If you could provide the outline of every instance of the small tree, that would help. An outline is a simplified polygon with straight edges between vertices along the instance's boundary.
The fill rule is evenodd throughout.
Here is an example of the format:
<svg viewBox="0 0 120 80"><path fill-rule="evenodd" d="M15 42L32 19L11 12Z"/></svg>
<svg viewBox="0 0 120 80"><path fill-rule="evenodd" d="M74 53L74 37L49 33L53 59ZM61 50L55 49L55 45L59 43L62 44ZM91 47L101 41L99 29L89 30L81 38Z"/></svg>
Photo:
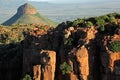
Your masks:
<svg viewBox="0 0 120 80"><path fill-rule="evenodd" d="M105 20L110 18L106 15L102 15L104 16L101 16L99 17Z"/></svg>
<svg viewBox="0 0 120 80"><path fill-rule="evenodd" d="M21 80L32 80L31 76L27 74L26 74L24 78Z"/></svg>
<svg viewBox="0 0 120 80"><path fill-rule="evenodd" d="M84 19L78 19L74 21L73 22L72 26L78 26L76 25L80 24L84 22Z"/></svg>
<svg viewBox="0 0 120 80"><path fill-rule="evenodd" d="M72 67L68 64L65 62L63 62L60 66L60 68L62 72L63 75L70 73L72 71Z"/></svg>
<svg viewBox="0 0 120 80"><path fill-rule="evenodd" d="M105 28L103 24L100 28L100 31L105 31Z"/></svg>
<svg viewBox="0 0 120 80"><path fill-rule="evenodd" d="M93 26L93 23L91 21L87 21L85 24L85 27L89 27Z"/></svg>
<svg viewBox="0 0 120 80"><path fill-rule="evenodd" d="M110 16L109 19L109 20L110 23L114 23L115 21L115 17L114 16Z"/></svg>
<svg viewBox="0 0 120 80"><path fill-rule="evenodd" d="M78 21L77 20L73 21L72 27L73 26L77 26L78 25Z"/></svg>
<svg viewBox="0 0 120 80"><path fill-rule="evenodd" d="M97 17L99 18L96 18L96 25L101 26L105 25L105 20L101 18Z"/></svg>
<svg viewBox="0 0 120 80"><path fill-rule="evenodd" d="M120 41L115 41L110 44L111 48L112 51L115 52L120 52Z"/></svg>
<svg viewBox="0 0 120 80"><path fill-rule="evenodd" d="M64 45L72 46L73 38L68 38L64 43Z"/></svg>

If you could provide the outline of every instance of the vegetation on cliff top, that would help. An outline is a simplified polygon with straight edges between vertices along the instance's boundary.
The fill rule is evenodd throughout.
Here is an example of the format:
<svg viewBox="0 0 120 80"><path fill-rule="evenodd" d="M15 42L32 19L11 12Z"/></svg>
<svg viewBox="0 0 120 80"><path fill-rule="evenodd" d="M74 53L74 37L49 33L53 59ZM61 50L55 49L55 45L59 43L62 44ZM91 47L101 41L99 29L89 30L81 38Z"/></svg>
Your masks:
<svg viewBox="0 0 120 80"><path fill-rule="evenodd" d="M25 34L23 36L23 32L24 33L27 33L35 27L38 27L44 30L46 29L43 27L46 27L41 25L29 24L23 25L18 24L16 25L6 26L0 25L0 43L8 43L6 44L11 43L19 42L23 40L25 36ZM119 19L120 18L120 14L116 13L112 13L112 14L105 15L97 17L85 18L87 19L83 18L85 19L78 19L74 21L69 23L68 26L70 26L79 27L77 26L88 28L86 27L96 26L94 27L98 28L98 30L103 32L104 31L106 30L107 33L107 31L105 25L108 24L115 24L117 22L118 24L120 23L119 20L117 21L117 19ZM40 18L45 21L47 20L42 17L37 13L38 14L35 14L36 17L40 17ZM65 42L65 44L72 45L71 42L71 40L68 40L68 42ZM25 20L25 21L29 21L28 20L26 20L30 18L25 18ZM19 23L21 20L24 21L24 20L20 19L19 21L18 19ZM50 23L48 20L48 24ZM22 18L24 18L23 16ZM112 31L111 32L112 34Z"/></svg>
<svg viewBox="0 0 120 80"><path fill-rule="evenodd" d="M120 18L120 14L116 13L112 13L110 14L101 16L95 17L86 18L80 19L79 18L76 20L70 23L70 26L74 26L74 27L78 26L85 27L89 27L93 26L98 27L102 27L101 31L102 29L103 31L103 27L107 24L112 24L118 21L115 20ZM119 23L120 23L120 22L119 21Z"/></svg>
<svg viewBox="0 0 120 80"><path fill-rule="evenodd" d="M70 27L71 26L75 27L73 28L80 27L88 28L92 26L96 27L99 30L97 31L103 32L107 32L105 33L109 34L113 33L114 35L114 31L113 31L115 27L113 25L117 23L118 24L120 24L120 14L116 13L112 13L110 14L97 17L86 18L85 20L85 18L81 19L80 18L72 22L68 22L70 23L66 25ZM47 26L40 25L34 24L27 24L25 25L19 24L15 25L7 26L0 25L0 44L4 44L3 43L5 44L14 43L22 41L25 37L27 33L29 33L32 29L36 27L41 29L45 31L47 31L48 29L46 30ZM69 39L63 44L68 45L72 45L73 40L71 39L73 38ZM37 13L38 14L36 14L33 16L39 17L45 21L47 20L42 17ZM24 21L28 21L27 18L25 18L26 20ZM110 27L111 27L113 28L109 30ZM48 22L49 24L49 21ZM108 25L109 24L111 25Z"/></svg>
<svg viewBox="0 0 120 80"><path fill-rule="evenodd" d="M42 35L42 32L46 32L50 27L51 26L43 25L32 24L20 25L19 24L17 25L6 26L0 25L0 44L6 44L20 42L23 40L24 40L24 39L29 33L31 31L35 28L41 30L42 30L41 33Z"/></svg>

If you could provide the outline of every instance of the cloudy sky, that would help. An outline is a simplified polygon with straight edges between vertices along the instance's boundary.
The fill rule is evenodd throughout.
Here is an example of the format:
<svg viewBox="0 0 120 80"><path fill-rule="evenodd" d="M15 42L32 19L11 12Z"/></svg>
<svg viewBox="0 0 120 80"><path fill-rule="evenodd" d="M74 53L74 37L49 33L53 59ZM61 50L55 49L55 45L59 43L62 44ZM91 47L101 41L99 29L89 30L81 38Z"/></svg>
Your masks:
<svg viewBox="0 0 120 80"><path fill-rule="evenodd" d="M95 2L108 1L113 1L111 0L28 0L31 1L46 1L44 2L48 1L46 2L59 3L77 3L90 2Z"/></svg>

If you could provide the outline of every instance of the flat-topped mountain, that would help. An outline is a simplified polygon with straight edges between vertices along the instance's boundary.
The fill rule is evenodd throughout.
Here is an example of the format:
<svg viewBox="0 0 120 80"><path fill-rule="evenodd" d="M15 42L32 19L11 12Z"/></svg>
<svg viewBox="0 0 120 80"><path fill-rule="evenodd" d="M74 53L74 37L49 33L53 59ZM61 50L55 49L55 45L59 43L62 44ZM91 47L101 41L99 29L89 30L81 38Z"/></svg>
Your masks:
<svg viewBox="0 0 120 80"><path fill-rule="evenodd" d="M48 25L55 26L56 24L56 23L49 19L45 17L38 13L37 9L31 5L27 3L25 3L25 4L19 7L16 14L8 20L3 23L3 25L7 25L18 24L39 24Z"/></svg>

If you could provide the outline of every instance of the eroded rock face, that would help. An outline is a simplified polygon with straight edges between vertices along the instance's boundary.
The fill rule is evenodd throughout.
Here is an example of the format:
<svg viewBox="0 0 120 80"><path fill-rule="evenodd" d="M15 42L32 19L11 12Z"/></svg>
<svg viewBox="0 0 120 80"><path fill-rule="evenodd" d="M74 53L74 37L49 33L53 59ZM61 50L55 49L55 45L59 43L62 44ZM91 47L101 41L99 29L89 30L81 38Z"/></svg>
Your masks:
<svg viewBox="0 0 120 80"><path fill-rule="evenodd" d="M80 76L82 80L88 80L89 70L88 56L88 52L86 48L84 46L82 47L80 48L82 49L78 49L76 53L76 58L79 65L79 69L80 75L78 76Z"/></svg>
<svg viewBox="0 0 120 80"><path fill-rule="evenodd" d="M42 75L43 80L54 80L55 76L56 60L56 52L52 51L43 50L40 52L40 56L42 67L41 66L42 73L43 77Z"/></svg>
<svg viewBox="0 0 120 80"><path fill-rule="evenodd" d="M106 48L106 52L101 52L101 59L102 65L104 69L103 72L104 70L103 76L104 74L103 80L119 80L120 78L120 52L114 52L110 51L109 47L107 46L106 45L105 43L104 46L106 46L105 50ZM116 40L120 40L120 35L115 34L115 35L107 37L108 39L107 40L115 41ZM107 42L109 43L111 41L104 41L104 43Z"/></svg>
<svg viewBox="0 0 120 80"><path fill-rule="evenodd" d="M55 74L55 70L56 66L55 68L56 62L56 52L48 50L44 50L40 51L40 53L34 50L32 50L28 49L30 50L25 51L27 50L24 51L23 60L23 73L24 71L23 75L27 74L28 72L32 77L33 75L33 79L36 80L54 80ZM33 72L30 71L34 70L33 71Z"/></svg>
<svg viewBox="0 0 120 80"><path fill-rule="evenodd" d="M37 65L33 66L33 80L40 80L41 78L41 65Z"/></svg>
<svg viewBox="0 0 120 80"><path fill-rule="evenodd" d="M107 54L103 54L101 57L102 65L104 69L104 71L103 69L104 73L102 73L103 77L102 80L119 80L120 78L120 53L105 53Z"/></svg>
<svg viewBox="0 0 120 80"><path fill-rule="evenodd" d="M56 53L53 51L42 50L40 53L40 65L37 65L33 66L33 74L34 72L33 79L36 80L54 80L55 76L55 70L56 66L55 68L56 62Z"/></svg>

